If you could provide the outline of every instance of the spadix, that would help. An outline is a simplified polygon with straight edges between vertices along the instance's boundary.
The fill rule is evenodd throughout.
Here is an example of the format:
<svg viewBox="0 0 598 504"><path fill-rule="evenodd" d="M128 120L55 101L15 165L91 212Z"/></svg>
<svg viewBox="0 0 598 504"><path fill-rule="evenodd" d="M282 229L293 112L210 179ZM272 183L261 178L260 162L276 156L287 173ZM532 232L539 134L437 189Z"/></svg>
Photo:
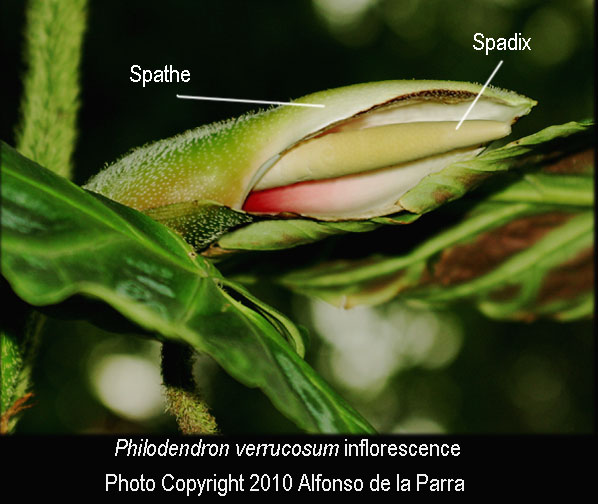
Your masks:
<svg viewBox="0 0 598 504"><path fill-rule="evenodd" d="M235 209L258 213L294 213L328 220L365 218L400 210L397 200L430 173L441 170L454 162L476 156L488 142L510 134L510 125L536 105L534 101L509 91L487 88L458 131L456 125L481 89L477 84L436 81L386 81L324 91L301 98L296 102L321 103L325 108L281 107L202 128L134 150L90 180L86 188L143 211L148 211L185 202L210 201Z"/></svg>
<svg viewBox="0 0 598 504"><path fill-rule="evenodd" d="M281 157L254 187L254 191L286 185L307 180L317 180L344 176L396 165L443 153L464 147L477 146L510 134L510 125L502 122L477 120L465 122L460 129L455 129L458 123L449 121L427 122L416 122L372 127L365 129L326 134L308 141L297 146Z"/></svg>

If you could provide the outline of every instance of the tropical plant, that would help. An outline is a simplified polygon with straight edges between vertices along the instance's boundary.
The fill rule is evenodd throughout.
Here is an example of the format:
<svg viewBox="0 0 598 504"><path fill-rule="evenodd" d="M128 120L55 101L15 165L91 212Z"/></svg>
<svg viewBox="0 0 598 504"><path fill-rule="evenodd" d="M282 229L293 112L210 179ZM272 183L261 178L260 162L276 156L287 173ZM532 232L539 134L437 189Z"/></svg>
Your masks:
<svg viewBox="0 0 598 504"><path fill-rule="evenodd" d="M511 92L488 88L462 126L457 124L482 87L474 84L436 81L393 81L352 86L311 94L295 102L325 104L323 109L280 107L192 131L139 148L109 166L81 188L70 182L78 100L78 74L86 1L48 2L32 1L27 15L28 69L16 150L2 141L2 274L8 283L7 292L25 302L2 331L2 432L12 432L22 410L31 404L30 373L46 314L59 310L105 324L105 306L120 315L115 325L162 342L162 372L169 408L184 433L214 433L218 427L199 394L192 373L192 353L209 354L224 370L244 385L261 389L281 412L308 433L373 433L373 427L304 360L309 341L307 330L258 297L252 287L264 282L344 307L381 304L397 298L436 307L469 302L490 318L532 321L544 317L570 322L593 314L593 122L585 121L552 126L502 146L490 143L509 134L512 123L529 112L536 102ZM326 249L309 248L300 261L284 259L298 247L343 235L357 243L366 233L388 227L399 242L407 224L420 230L416 240L396 252L370 250L353 259ZM440 215L448 225L426 232L425 214Z"/></svg>

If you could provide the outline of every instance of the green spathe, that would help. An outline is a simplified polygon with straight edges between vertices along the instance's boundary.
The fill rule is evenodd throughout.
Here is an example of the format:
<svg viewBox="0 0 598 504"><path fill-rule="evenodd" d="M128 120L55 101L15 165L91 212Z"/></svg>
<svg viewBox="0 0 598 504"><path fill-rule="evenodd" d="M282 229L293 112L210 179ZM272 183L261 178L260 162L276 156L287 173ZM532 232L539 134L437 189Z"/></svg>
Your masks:
<svg viewBox="0 0 598 504"><path fill-rule="evenodd" d="M482 87L476 84L440 81L387 81L376 83L362 84L314 93L295 101L324 104L325 108L280 107L221 123L206 126L136 149L90 180L87 188L122 203L140 210L153 209L186 201L211 200L234 209L241 209L248 195L273 167L297 146L317 137L351 133L358 138L369 129L407 123L458 122ZM500 122L503 133L519 117L528 113L535 104L533 100L509 91L487 88L464 124L464 132L471 131L467 121ZM421 157L433 155L436 135L419 132ZM362 170L354 165L349 172L343 171L343 163L328 162L332 171L314 175L319 178L336 177ZM383 166L365 166L365 170L394 165L410 155L399 153L397 159L383 159ZM496 138L496 131L488 137L472 140L475 147ZM294 173L286 183L305 180L304 173ZM449 141L447 147L450 152L460 146ZM394 145L394 136L387 136L385 144ZM374 142L371 146L372 153L380 150ZM430 124L431 132L440 126ZM464 136L456 132L455 139ZM359 159L368 158L364 153Z"/></svg>

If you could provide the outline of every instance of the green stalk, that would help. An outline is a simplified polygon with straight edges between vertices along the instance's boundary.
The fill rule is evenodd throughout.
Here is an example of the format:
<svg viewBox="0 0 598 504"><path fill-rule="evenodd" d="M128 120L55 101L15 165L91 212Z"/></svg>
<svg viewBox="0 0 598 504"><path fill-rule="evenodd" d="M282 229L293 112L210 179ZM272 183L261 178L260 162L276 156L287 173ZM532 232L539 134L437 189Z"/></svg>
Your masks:
<svg viewBox="0 0 598 504"><path fill-rule="evenodd" d="M192 373L192 358L193 352L190 346L167 342L162 345L162 368L163 382L167 403L168 411L174 415L183 434L217 434L216 422L213 416L209 413L208 408L199 395L196 383Z"/></svg>
<svg viewBox="0 0 598 504"><path fill-rule="evenodd" d="M25 37L27 70L24 80L24 92L21 105L21 119L17 129L17 150L65 178L72 178L72 158L76 137L76 117L79 106L79 68L83 36L86 25L87 0L30 0L27 11ZM14 429L20 412L31 406L31 369L45 320L44 316L32 310L23 315L23 323L20 329L12 330L3 327L0 333L0 343L2 360L0 393L2 398L1 409L0 434L11 433Z"/></svg>
<svg viewBox="0 0 598 504"><path fill-rule="evenodd" d="M17 149L23 154L58 174L67 178L72 178L72 158L77 134L76 129L76 118L79 107L79 82L83 35L86 27L86 9L87 0L30 0L27 12L25 57L28 66L24 81L24 93L21 105L21 120L17 130Z"/></svg>

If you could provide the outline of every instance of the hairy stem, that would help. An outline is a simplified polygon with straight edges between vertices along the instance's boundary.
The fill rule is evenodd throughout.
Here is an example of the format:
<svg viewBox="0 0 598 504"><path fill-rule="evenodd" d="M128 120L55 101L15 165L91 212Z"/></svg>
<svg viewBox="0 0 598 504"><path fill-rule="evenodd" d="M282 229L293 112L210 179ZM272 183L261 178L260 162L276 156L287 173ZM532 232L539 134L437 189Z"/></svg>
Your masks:
<svg viewBox="0 0 598 504"><path fill-rule="evenodd" d="M203 401L197 391L197 387L192 372L192 349L186 345L171 343L164 343L162 347L162 372L168 411L174 415L181 431L185 434L217 434L217 426L214 417L209 413L207 405Z"/></svg>
<svg viewBox="0 0 598 504"><path fill-rule="evenodd" d="M17 129L17 149L26 156L64 177L72 179L72 158L76 137L76 117L79 106L79 81L82 40L86 25L87 0L29 0L25 33L25 54L27 70L24 80L24 92L21 105L21 119ZM44 316L30 309L20 318L24 322L20 330L1 328L0 333L0 347L2 356L0 393L2 398L0 434L13 432L20 412L30 406L31 368L45 320Z"/></svg>
<svg viewBox="0 0 598 504"><path fill-rule="evenodd" d="M83 35L86 23L86 8L87 0L30 0L27 12L27 21L25 33L26 43L25 55L28 66L24 81L24 93L21 105L21 119L17 132L17 149L23 154L64 177L71 178L72 172L72 158L76 137L76 117L79 106L79 68Z"/></svg>

